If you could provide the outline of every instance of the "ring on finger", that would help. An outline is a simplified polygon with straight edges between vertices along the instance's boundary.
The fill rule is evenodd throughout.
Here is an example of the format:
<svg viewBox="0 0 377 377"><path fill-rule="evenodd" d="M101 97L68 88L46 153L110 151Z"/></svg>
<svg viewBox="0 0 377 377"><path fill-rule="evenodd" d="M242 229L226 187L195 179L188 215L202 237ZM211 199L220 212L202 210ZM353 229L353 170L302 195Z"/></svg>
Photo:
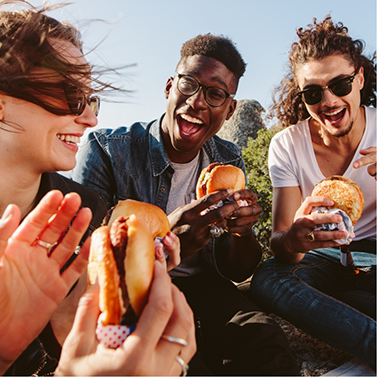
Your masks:
<svg viewBox="0 0 377 377"><path fill-rule="evenodd" d="M224 229L215 225L216 224L211 224L209 234L212 239L220 237L224 232Z"/></svg>
<svg viewBox="0 0 377 377"><path fill-rule="evenodd" d="M309 242L311 242L315 241L314 231L312 230L308 233L307 238Z"/></svg>
<svg viewBox="0 0 377 377"><path fill-rule="evenodd" d="M37 244L42 247L46 249L47 251L47 256L50 256L54 250L58 243L58 242L51 244L42 240L38 238L34 241L33 245Z"/></svg>
<svg viewBox="0 0 377 377"><path fill-rule="evenodd" d="M185 363L183 359L178 355L176 356L176 360L182 367L182 371L183 369L181 376L186 376L189 368L189 365Z"/></svg>

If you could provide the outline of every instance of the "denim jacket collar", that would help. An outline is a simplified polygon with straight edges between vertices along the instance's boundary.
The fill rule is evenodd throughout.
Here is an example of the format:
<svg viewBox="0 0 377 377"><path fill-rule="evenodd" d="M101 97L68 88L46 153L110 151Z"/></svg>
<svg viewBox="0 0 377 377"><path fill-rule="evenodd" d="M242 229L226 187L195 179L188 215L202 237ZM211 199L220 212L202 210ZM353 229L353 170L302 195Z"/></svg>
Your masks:
<svg viewBox="0 0 377 377"><path fill-rule="evenodd" d="M152 167L152 173L154 177L161 175L170 165L171 167L171 162L163 145L161 133L161 126L162 120L165 114L164 113L161 117L153 122L150 128L149 135L149 141L150 155Z"/></svg>

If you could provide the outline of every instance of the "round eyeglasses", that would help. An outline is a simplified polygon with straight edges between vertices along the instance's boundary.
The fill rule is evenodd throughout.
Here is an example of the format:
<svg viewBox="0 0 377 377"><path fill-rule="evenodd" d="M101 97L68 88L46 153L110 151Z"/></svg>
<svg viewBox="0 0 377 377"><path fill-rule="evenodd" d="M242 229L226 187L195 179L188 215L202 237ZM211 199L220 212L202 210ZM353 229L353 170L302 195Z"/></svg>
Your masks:
<svg viewBox="0 0 377 377"><path fill-rule="evenodd" d="M84 112L86 105L89 105L94 114L98 116L100 108L100 98L97 96L88 96L80 92L77 88L65 85L64 90L65 96L70 110L74 115L79 116Z"/></svg>
<svg viewBox="0 0 377 377"><path fill-rule="evenodd" d="M218 107L222 106L229 97L233 99L235 96L235 94L230 94L223 89L218 87L208 87L204 85L199 83L196 79L188 75L181 74L177 74L178 79L177 86L180 93L186 96L190 96L194 95L199 92L200 89L203 88L204 97L206 101L210 106L214 107Z"/></svg>
<svg viewBox="0 0 377 377"><path fill-rule="evenodd" d="M355 71L354 75L337 80L324 87L317 86L313 86L309 88L299 92L297 94L306 104L311 105L315 105L321 102L323 97L323 91L328 88L334 95L338 97L342 97L348 95L352 90L352 84L357 73Z"/></svg>

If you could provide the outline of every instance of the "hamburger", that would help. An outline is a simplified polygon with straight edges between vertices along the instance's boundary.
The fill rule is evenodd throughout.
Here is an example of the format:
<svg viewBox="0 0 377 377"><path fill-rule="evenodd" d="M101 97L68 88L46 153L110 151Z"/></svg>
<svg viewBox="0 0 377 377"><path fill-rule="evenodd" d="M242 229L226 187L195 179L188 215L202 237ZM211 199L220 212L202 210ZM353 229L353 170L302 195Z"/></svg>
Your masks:
<svg viewBox="0 0 377 377"><path fill-rule="evenodd" d="M130 199L120 200L116 206L112 207L106 215L104 223L111 227L114 220L120 216L128 217L132 214L135 214L139 220L143 223L154 238L157 237L163 238L170 230L170 225L167 217L163 210L159 207L151 204Z"/></svg>
<svg viewBox="0 0 377 377"><path fill-rule="evenodd" d="M94 284L97 278L100 286L100 300L99 304L101 313L100 318L103 325L130 325L136 322L146 304L153 275L154 253L154 241L151 235L134 214L127 218L121 216L114 221L110 229L106 226L101 226L93 232L89 258L88 271L89 284Z"/></svg>
<svg viewBox="0 0 377 377"><path fill-rule="evenodd" d="M215 162L210 164L209 166L202 170L199 178L197 183L196 190L197 199L199 199L205 195L221 189L226 189L230 188L236 191L241 190L245 188L245 175L241 169L232 165L226 165L222 163Z"/></svg>
<svg viewBox="0 0 377 377"><path fill-rule="evenodd" d="M153 275L153 269L155 257L154 237L164 237L170 230L168 219L162 210L158 207L150 204L130 200L121 201L110 210L105 220L105 224L93 231L89 257L88 272L89 285L94 284L98 278L100 290L99 304L100 312L96 333L99 341L112 348L117 348L133 330L147 302Z"/></svg>
<svg viewBox="0 0 377 377"><path fill-rule="evenodd" d="M322 196L330 199L334 201L334 205L327 208L336 208L345 212L350 219L353 225L355 225L361 216L365 202L362 191L356 183L350 179L339 175L333 175L319 182L314 188L311 194L313 196Z"/></svg>

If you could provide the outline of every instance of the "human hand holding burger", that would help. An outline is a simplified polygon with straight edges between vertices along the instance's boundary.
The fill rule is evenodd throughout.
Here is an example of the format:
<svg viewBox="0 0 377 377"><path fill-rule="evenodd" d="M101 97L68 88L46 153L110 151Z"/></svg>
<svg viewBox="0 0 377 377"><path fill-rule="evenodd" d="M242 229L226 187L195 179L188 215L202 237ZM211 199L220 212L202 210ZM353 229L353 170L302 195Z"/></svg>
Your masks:
<svg viewBox="0 0 377 377"><path fill-rule="evenodd" d="M344 214L350 219L351 225L355 225L361 215L364 204L364 200L362 192L356 183L349 179L341 176L334 175L323 180L316 185L313 190L311 196L307 197L295 214L294 224L289 231L295 236L290 237L289 247L297 252L304 253L315 248L336 247L346 239L348 244L351 237L349 228L347 231L342 225L336 226L346 221ZM329 230L329 226L325 224L333 224L333 230ZM332 209L341 209L342 213Z"/></svg>
<svg viewBox="0 0 377 377"><path fill-rule="evenodd" d="M156 237L164 238L170 231L170 225L164 212L158 206L133 200L121 201L109 211L105 219L105 224L93 232L89 258L88 273L89 284L93 286L98 278L100 289L100 299L99 304L101 312L96 333L99 340L109 347L116 349L133 330L148 299L153 272L153 265L155 258L155 250L154 241Z"/></svg>
<svg viewBox="0 0 377 377"><path fill-rule="evenodd" d="M108 348L98 342L94 333L99 315L99 288L98 284L93 285L83 296L80 300L76 316L72 329L63 346L60 360L55 375L69 376L76 375L91 375L108 376L121 375L127 376L138 375L174 375L178 376L183 374L182 365L177 361L178 356L186 365L196 352L195 329L192 312L184 296L172 282L163 264L156 260L154 264L153 277L148 301L138 321L136 328L132 334L128 336L122 345L116 349ZM186 346L166 340L165 334L187 342Z"/></svg>
<svg viewBox="0 0 377 377"><path fill-rule="evenodd" d="M92 235L88 269L88 277L92 287L81 300L73 328L64 345L57 375L118 375L185 375L188 368L187 364L196 350L193 315L182 293L172 284L169 276L166 272L165 260L155 260L154 238L169 233L169 225L165 214L158 207L145 203L124 200L110 211L106 220L107 225L100 227Z"/></svg>
<svg viewBox="0 0 377 377"><path fill-rule="evenodd" d="M214 236L212 230L218 228L220 233L222 233L221 229L226 229L231 233L237 236L250 234L252 225L256 222L261 211L260 206L256 203L257 197L251 190L245 189L245 177L242 170L232 165L226 165L217 163L213 163L202 171L198 180L196 190L197 200L184 206L178 208L168 216L173 232L180 236L181 244L181 255L182 259L193 255L206 245ZM232 195L234 193L234 200L228 200Z"/></svg>
<svg viewBox="0 0 377 377"><path fill-rule="evenodd" d="M220 163L212 163L202 171L197 184L197 198L202 198L205 194L214 192L221 189L228 188L233 189L234 195L230 198L239 204L239 208L233 213L231 217L226 218L226 222L224 228L232 234L239 237L249 234L252 230L252 226L256 223L261 212L261 208L257 202L257 195L250 190L245 188L245 175L241 169L232 165L228 165Z"/></svg>
<svg viewBox="0 0 377 377"><path fill-rule="evenodd" d="M181 260L181 250L179 238L174 233L170 231L170 226L169 221L165 213L157 206L151 204L130 199L120 200L117 205L110 209L106 217L105 222L110 228L114 220L120 216L126 217L132 214L136 214L138 218L148 229L154 239L156 239L155 246L155 257L162 262L166 260L167 270L169 271L178 265Z"/></svg>

